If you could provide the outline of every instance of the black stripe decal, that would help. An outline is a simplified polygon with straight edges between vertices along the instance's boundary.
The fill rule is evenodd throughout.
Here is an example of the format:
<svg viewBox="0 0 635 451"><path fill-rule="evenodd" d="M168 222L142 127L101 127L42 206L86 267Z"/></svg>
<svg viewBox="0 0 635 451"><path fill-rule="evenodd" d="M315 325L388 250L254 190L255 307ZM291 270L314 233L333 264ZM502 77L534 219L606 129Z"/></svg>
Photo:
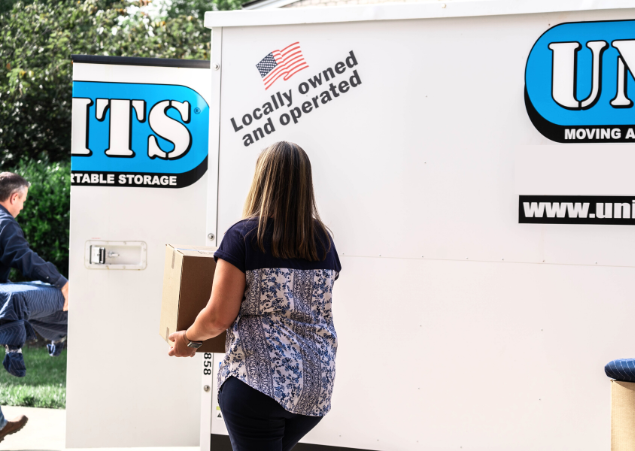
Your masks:
<svg viewBox="0 0 635 451"><path fill-rule="evenodd" d="M171 59L165 58L151 58L131 57L109 56L85 55L71 55L71 59L73 63L103 64L120 65L152 66L159 67L197 68L206 69L210 69L210 61L202 60Z"/></svg>
<svg viewBox="0 0 635 451"><path fill-rule="evenodd" d="M170 173L115 172L116 171L93 171L71 170L71 186L98 186L121 187L154 188L181 188L189 186L198 181L205 174L208 166L206 157L197 167L187 172L178 174Z"/></svg>

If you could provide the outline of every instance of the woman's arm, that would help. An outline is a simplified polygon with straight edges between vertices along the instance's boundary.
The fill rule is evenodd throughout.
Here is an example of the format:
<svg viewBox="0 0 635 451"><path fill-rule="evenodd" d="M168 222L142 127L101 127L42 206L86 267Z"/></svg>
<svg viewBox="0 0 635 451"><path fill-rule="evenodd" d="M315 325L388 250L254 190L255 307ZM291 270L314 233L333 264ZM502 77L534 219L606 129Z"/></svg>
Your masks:
<svg viewBox="0 0 635 451"><path fill-rule="evenodd" d="M211 297L207 305L198 315L193 325L186 331L181 331L170 334L169 339L175 343L170 349L168 355L182 357L195 355L195 349L187 347L187 342L185 338L185 333L190 341L203 341L217 336L230 327L238 315L245 290L246 280L244 273L227 261L219 259L216 268Z"/></svg>

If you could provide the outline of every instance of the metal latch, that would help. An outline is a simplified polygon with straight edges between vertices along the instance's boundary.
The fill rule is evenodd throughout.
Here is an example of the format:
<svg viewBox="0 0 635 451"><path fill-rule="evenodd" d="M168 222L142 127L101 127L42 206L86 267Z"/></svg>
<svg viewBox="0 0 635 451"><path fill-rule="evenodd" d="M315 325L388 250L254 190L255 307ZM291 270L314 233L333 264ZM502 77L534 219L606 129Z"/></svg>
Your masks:
<svg viewBox="0 0 635 451"><path fill-rule="evenodd" d="M98 246L90 245L90 264L98 264L103 265L106 261L106 248Z"/></svg>
<svg viewBox="0 0 635 451"><path fill-rule="evenodd" d="M147 243L140 241L121 241L91 240L85 242L84 253L84 266L89 269L108 270L142 270L146 268L147 260Z"/></svg>

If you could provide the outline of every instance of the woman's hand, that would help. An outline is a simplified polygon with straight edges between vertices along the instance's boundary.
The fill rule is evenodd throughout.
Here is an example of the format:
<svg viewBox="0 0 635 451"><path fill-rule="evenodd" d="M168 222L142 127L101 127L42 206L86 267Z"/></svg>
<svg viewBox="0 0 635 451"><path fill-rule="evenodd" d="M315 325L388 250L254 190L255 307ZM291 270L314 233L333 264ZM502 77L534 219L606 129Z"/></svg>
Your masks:
<svg viewBox="0 0 635 451"><path fill-rule="evenodd" d="M219 259L216 268L210 300L205 308L198 314L194 324L188 328L188 339L195 341L205 341L219 335L229 328L238 315L245 290L246 282L245 273L224 260ZM195 349L187 347L187 341L185 337L185 330L171 334L168 339L175 343L170 349L168 355L178 357L195 356Z"/></svg>
<svg viewBox="0 0 635 451"><path fill-rule="evenodd" d="M193 357L196 353L196 349L187 346L187 341L185 337L185 331L179 331L171 334L169 337L170 342L171 341L175 343L170 349L168 353L169 356L183 357Z"/></svg>

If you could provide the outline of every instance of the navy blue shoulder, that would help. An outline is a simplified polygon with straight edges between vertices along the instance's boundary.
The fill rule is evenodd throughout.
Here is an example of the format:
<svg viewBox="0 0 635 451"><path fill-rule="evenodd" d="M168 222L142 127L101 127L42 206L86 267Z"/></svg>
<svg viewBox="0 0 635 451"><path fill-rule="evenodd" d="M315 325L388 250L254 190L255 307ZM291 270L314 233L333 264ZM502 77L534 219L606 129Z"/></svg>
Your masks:
<svg viewBox="0 0 635 451"><path fill-rule="evenodd" d="M243 272L246 272L246 264L245 237L246 231L244 227L246 220L242 220L234 224L225 232L218 250L213 254L216 261L220 258L232 264Z"/></svg>
<svg viewBox="0 0 635 451"><path fill-rule="evenodd" d="M264 243L265 251L261 250L256 241L258 223L258 219L245 219L236 223L229 228L223 238L218 250L214 255L216 259L220 258L225 260L244 272L264 268L284 268L305 270L328 269L341 272L341 264L332 237L320 231L317 240L318 252L326 257L322 260L314 262L302 259L284 259L274 257L271 253L271 238L273 230L273 223L271 219L267 226Z"/></svg>

